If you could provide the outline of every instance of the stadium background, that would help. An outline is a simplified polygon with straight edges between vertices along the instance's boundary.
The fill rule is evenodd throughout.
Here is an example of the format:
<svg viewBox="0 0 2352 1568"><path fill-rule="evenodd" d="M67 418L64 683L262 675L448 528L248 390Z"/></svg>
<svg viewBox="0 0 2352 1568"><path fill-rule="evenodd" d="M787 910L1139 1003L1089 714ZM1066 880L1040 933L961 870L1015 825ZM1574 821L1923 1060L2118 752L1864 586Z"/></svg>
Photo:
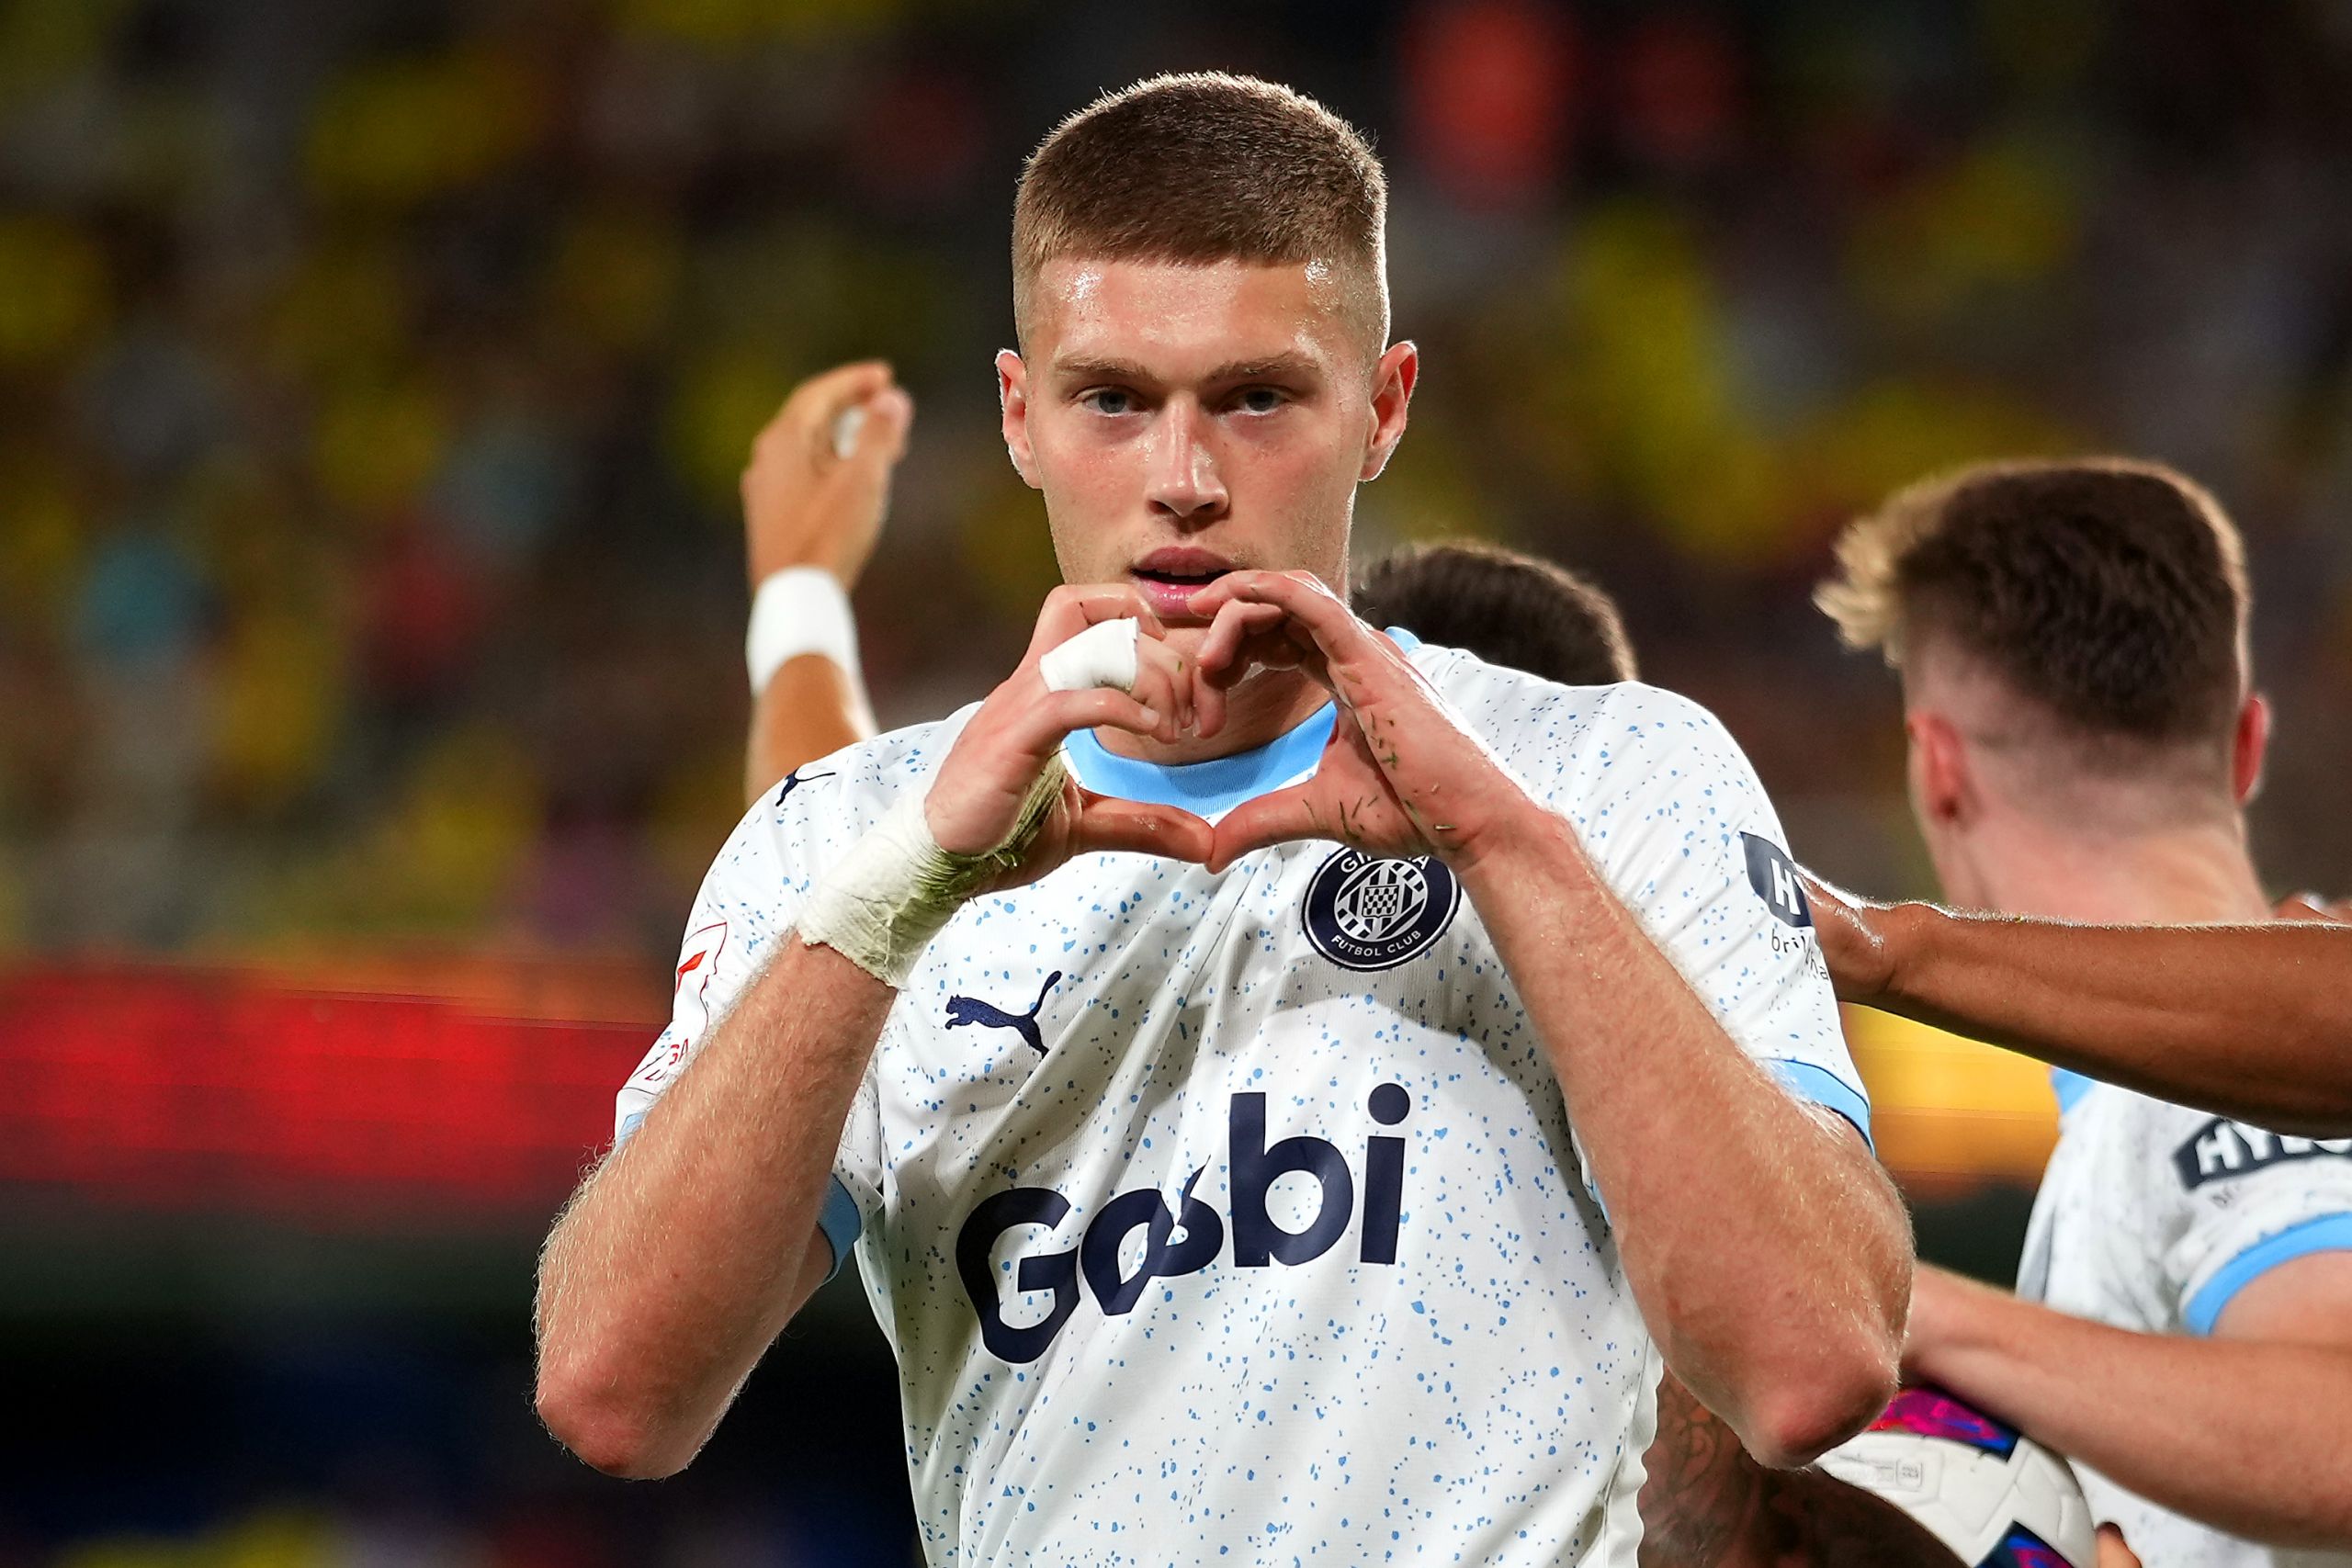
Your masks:
<svg viewBox="0 0 2352 1568"><path fill-rule="evenodd" d="M2257 845L2278 886L2352 886L2341 771L2352 719L2352 5L2204 0L1542 6L1521 0L1061 7L1014 0L8 0L0 6L0 1564L170 1565L904 1562L910 1551L892 1380L862 1301L838 1284L763 1370L695 1471L658 1488L604 1482L555 1450L527 1409L531 1253L654 1022L691 888L738 810L745 588L733 485L748 439L795 378L843 357L888 355L920 403L890 531L857 600L884 722L927 717L981 693L1013 658L1053 570L1036 503L1002 460L987 356L1010 336L1004 234L1018 158L1062 112L1149 71L1218 64L1295 82L1374 131L1391 169L1396 324L1427 355L1410 440L1361 507L1363 547L1448 532L1488 535L1588 568L1623 601L1647 673L1714 706L1757 759L1803 860L1872 892L1931 891L1904 810L1894 687L1806 605L1838 523L1894 484L1971 457L2110 447L2173 460L2212 485L2246 527L2259 597L2257 662L2280 719ZM2037 1068L1865 1019L1857 1042L1929 1253L2001 1275L2052 1116Z"/></svg>

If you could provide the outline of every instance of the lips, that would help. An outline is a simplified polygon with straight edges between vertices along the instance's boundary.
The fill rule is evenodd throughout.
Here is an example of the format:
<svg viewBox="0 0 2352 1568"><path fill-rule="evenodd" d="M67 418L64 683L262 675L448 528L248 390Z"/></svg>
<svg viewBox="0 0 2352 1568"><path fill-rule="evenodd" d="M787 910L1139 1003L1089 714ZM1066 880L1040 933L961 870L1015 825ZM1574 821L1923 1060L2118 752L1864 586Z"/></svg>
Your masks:
<svg viewBox="0 0 2352 1568"><path fill-rule="evenodd" d="M1192 547L1168 547L1151 552L1129 570L1156 614L1163 619L1188 618L1186 607L1192 595L1225 573L1237 569L1231 561L1213 552Z"/></svg>

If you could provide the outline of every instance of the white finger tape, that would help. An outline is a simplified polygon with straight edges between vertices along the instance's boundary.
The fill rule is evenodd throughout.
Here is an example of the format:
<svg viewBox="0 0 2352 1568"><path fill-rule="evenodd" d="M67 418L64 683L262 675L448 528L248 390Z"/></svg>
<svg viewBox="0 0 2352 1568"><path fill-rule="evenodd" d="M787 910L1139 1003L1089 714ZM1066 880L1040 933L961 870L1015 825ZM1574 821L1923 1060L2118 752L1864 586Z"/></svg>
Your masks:
<svg viewBox="0 0 2352 1568"><path fill-rule="evenodd" d="M1095 624L1046 653L1038 667L1047 690L1057 692L1108 688L1132 694L1139 675L1138 623L1129 617Z"/></svg>

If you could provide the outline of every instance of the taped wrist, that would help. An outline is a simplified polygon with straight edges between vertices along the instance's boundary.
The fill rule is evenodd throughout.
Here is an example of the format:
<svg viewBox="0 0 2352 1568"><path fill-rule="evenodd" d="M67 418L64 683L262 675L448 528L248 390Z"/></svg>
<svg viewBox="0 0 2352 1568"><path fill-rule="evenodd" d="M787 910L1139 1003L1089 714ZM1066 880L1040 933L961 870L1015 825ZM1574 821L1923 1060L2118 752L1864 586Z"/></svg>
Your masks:
<svg viewBox="0 0 2352 1568"><path fill-rule="evenodd" d="M842 860L813 886L796 927L804 944L829 946L889 987L901 988L927 943L977 890L1020 865L1069 775L1057 751L1033 784L1010 834L994 848L976 854L956 854L940 848L929 829L923 807L928 790L908 789Z"/></svg>

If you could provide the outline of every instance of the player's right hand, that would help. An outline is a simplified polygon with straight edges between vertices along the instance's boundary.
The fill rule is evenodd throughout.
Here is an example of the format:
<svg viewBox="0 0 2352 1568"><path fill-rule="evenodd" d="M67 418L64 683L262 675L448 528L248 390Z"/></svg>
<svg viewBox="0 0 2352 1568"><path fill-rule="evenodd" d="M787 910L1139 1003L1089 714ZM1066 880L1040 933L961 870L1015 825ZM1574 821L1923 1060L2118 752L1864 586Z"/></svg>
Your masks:
<svg viewBox="0 0 2352 1568"><path fill-rule="evenodd" d="M1132 584L1058 587L1048 595L1022 663L987 699L958 736L925 796L925 818L935 842L953 854L981 854L997 848L1013 831L1033 786L1071 731L1104 726L1170 742L1193 723L1196 670L1164 641L1164 627ZM1077 853L1124 850L1197 862L1208 859L1214 832L1201 818L1170 806L1097 795L1068 779L1017 871L991 885L998 888L1033 882ZM1137 623L1136 677L1132 693L1102 687L1063 691L1049 690L1040 666L1046 654L1094 624L1122 617Z"/></svg>
<svg viewBox="0 0 2352 1568"><path fill-rule="evenodd" d="M891 475L904 451L914 408L909 394L894 384L888 365L875 360L841 367L800 383L756 438L741 479L751 582L755 587L775 572L796 567L817 567L834 574L845 590L854 587L875 547L887 509ZM854 435L844 456L836 445L844 417L855 413Z"/></svg>

